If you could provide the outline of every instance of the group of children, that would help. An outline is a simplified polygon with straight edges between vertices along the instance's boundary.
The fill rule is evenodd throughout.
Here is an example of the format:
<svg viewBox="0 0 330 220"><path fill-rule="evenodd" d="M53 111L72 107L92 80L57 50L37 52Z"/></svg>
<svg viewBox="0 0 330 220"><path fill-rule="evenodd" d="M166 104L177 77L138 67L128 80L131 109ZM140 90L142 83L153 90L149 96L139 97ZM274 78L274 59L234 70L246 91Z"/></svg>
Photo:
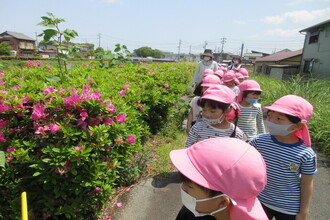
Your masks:
<svg viewBox="0 0 330 220"><path fill-rule="evenodd" d="M178 215L176 220L201 219L261 220L274 218L278 219L306 220L309 209L313 188L313 176L316 172L316 155L312 149L307 123L311 119L313 107L307 100L295 95L288 95L280 98L270 106L264 108L267 112L265 123L268 132L265 131L262 108L258 101L262 92L260 85L255 80L248 80L248 73L246 69L233 67L229 70L221 67L215 71L205 68L200 82L196 81L195 96L190 103L191 109L188 116L187 128L188 136L185 149L175 150L170 153L171 160L180 173L183 181L181 192L183 206ZM209 53L202 55L212 58ZM241 75L242 81L237 80Z"/></svg>

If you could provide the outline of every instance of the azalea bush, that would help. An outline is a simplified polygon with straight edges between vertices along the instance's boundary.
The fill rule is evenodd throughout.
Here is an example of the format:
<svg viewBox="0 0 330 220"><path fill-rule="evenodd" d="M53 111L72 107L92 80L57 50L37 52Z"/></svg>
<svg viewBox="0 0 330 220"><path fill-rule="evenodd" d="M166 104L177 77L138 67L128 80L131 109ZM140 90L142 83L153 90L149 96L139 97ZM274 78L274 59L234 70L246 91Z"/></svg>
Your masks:
<svg viewBox="0 0 330 220"><path fill-rule="evenodd" d="M187 63L169 64L133 64L110 69L99 68L98 62L89 62L82 65L71 65L67 74L68 80L61 84L45 78L50 75L56 75L60 69L51 65L46 65L38 61L29 61L21 68L13 68L5 73L0 73L0 152L4 152L6 162L4 167L0 169L0 219L17 219L20 212L20 192L27 191L30 219L84 219L95 218L110 196L115 187L131 184L145 167L147 154L142 147L149 134L158 132L166 127L166 122L182 113L176 109L178 100L184 95L195 65Z"/></svg>

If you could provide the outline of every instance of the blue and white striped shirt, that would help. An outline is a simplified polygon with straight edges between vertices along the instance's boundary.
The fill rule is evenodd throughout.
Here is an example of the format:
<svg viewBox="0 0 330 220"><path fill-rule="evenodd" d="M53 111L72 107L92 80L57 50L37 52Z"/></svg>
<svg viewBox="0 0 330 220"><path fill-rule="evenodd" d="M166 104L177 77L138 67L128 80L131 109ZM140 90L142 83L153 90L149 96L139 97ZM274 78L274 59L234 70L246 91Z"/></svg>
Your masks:
<svg viewBox="0 0 330 220"><path fill-rule="evenodd" d="M311 147L306 146L303 141L293 144L288 144L282 143L276 140L275 137L267 133L268 134L262 134L251 140L249 143L257 149L261 154L263 156L266 163L267 171L267 184L264 190L258 196L259 200L267 207L286 214L295 215L299 213L300 207L301 192L300 185L300 174L311 175L317 173L316 155Z"/></svg>
<svg viewBox="0 0 330 220"><path fill-rule="evenodd" d="M199 122L197 122L191 129L188 136L186 144L186 147L189 147L194 144L200 141L211 138L222 137L229 137L233 133L235 126L235 125L231 123L229 128L227 129L219 129L209 125L203 121ZM239 139L241 139L245 141L247 140L246 136L242 130L238 127L236 127L236 132L235 137Z"/></svg>
<svg viewBox="0 0 330 220"><path fill-rule="evenodd" d="M263 115L262 111L261 106L258 102L257 104L255 104L250 107L246 107L239 105L240 109L240 115L238 118L238 124L237 124L240 129L244 131L244 132L247 136L248 140L250 140L259 134L265 133L265 129L263 121Z"/></svg>

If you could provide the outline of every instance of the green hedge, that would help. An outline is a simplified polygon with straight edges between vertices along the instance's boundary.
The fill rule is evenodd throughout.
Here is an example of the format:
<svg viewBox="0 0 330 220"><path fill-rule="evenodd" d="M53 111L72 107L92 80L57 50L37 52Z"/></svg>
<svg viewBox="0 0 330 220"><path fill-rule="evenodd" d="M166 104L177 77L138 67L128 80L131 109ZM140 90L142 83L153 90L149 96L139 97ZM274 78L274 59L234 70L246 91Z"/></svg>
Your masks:
<svg viewBox="0 0 330 220"><path fill-rule="evenodd" d="M196 64L186 63L128 65L111 69L99 68L97 62L88 62L82 65L71 65L70 70L61 83L53 81L55 75L59 75L56 67L42 64L34 65L30 62L0 74L0 150L5 152L6 162L5 167L0 168L0 219L19 219L20 207L19 197L21 192L27 191L30 219L91 219L98 215L100 210L116 187L131 183L139 172L143 155L143 144L148 136L161 130L172 117L182 120L182 116L177 116L176 103L185 93Z"/></svg>

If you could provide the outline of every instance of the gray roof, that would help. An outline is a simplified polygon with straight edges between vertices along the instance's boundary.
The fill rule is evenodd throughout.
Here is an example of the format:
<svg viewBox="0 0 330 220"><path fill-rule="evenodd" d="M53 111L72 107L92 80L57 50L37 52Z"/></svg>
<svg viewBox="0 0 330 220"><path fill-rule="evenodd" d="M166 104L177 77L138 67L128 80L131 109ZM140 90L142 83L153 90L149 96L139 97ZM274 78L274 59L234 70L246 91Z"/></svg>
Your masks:
<svg viewBox="0 0 330 220"><path fill-rule="evenodd" d="M25 35L21 33L9 31L6 31L2 33L1 32L0 36L3 35L9 35L15 37L13 38L24 40L34 41L36 40L32 38Z"/></svg>
<svg viewBox="0 0 330 220"><path fill-rule="evenodd" d="M329 19L325 21L312 26L299 31L300 32L310 32L315 31L320 27L327 24L330 24L330 19Z"/></svg>

